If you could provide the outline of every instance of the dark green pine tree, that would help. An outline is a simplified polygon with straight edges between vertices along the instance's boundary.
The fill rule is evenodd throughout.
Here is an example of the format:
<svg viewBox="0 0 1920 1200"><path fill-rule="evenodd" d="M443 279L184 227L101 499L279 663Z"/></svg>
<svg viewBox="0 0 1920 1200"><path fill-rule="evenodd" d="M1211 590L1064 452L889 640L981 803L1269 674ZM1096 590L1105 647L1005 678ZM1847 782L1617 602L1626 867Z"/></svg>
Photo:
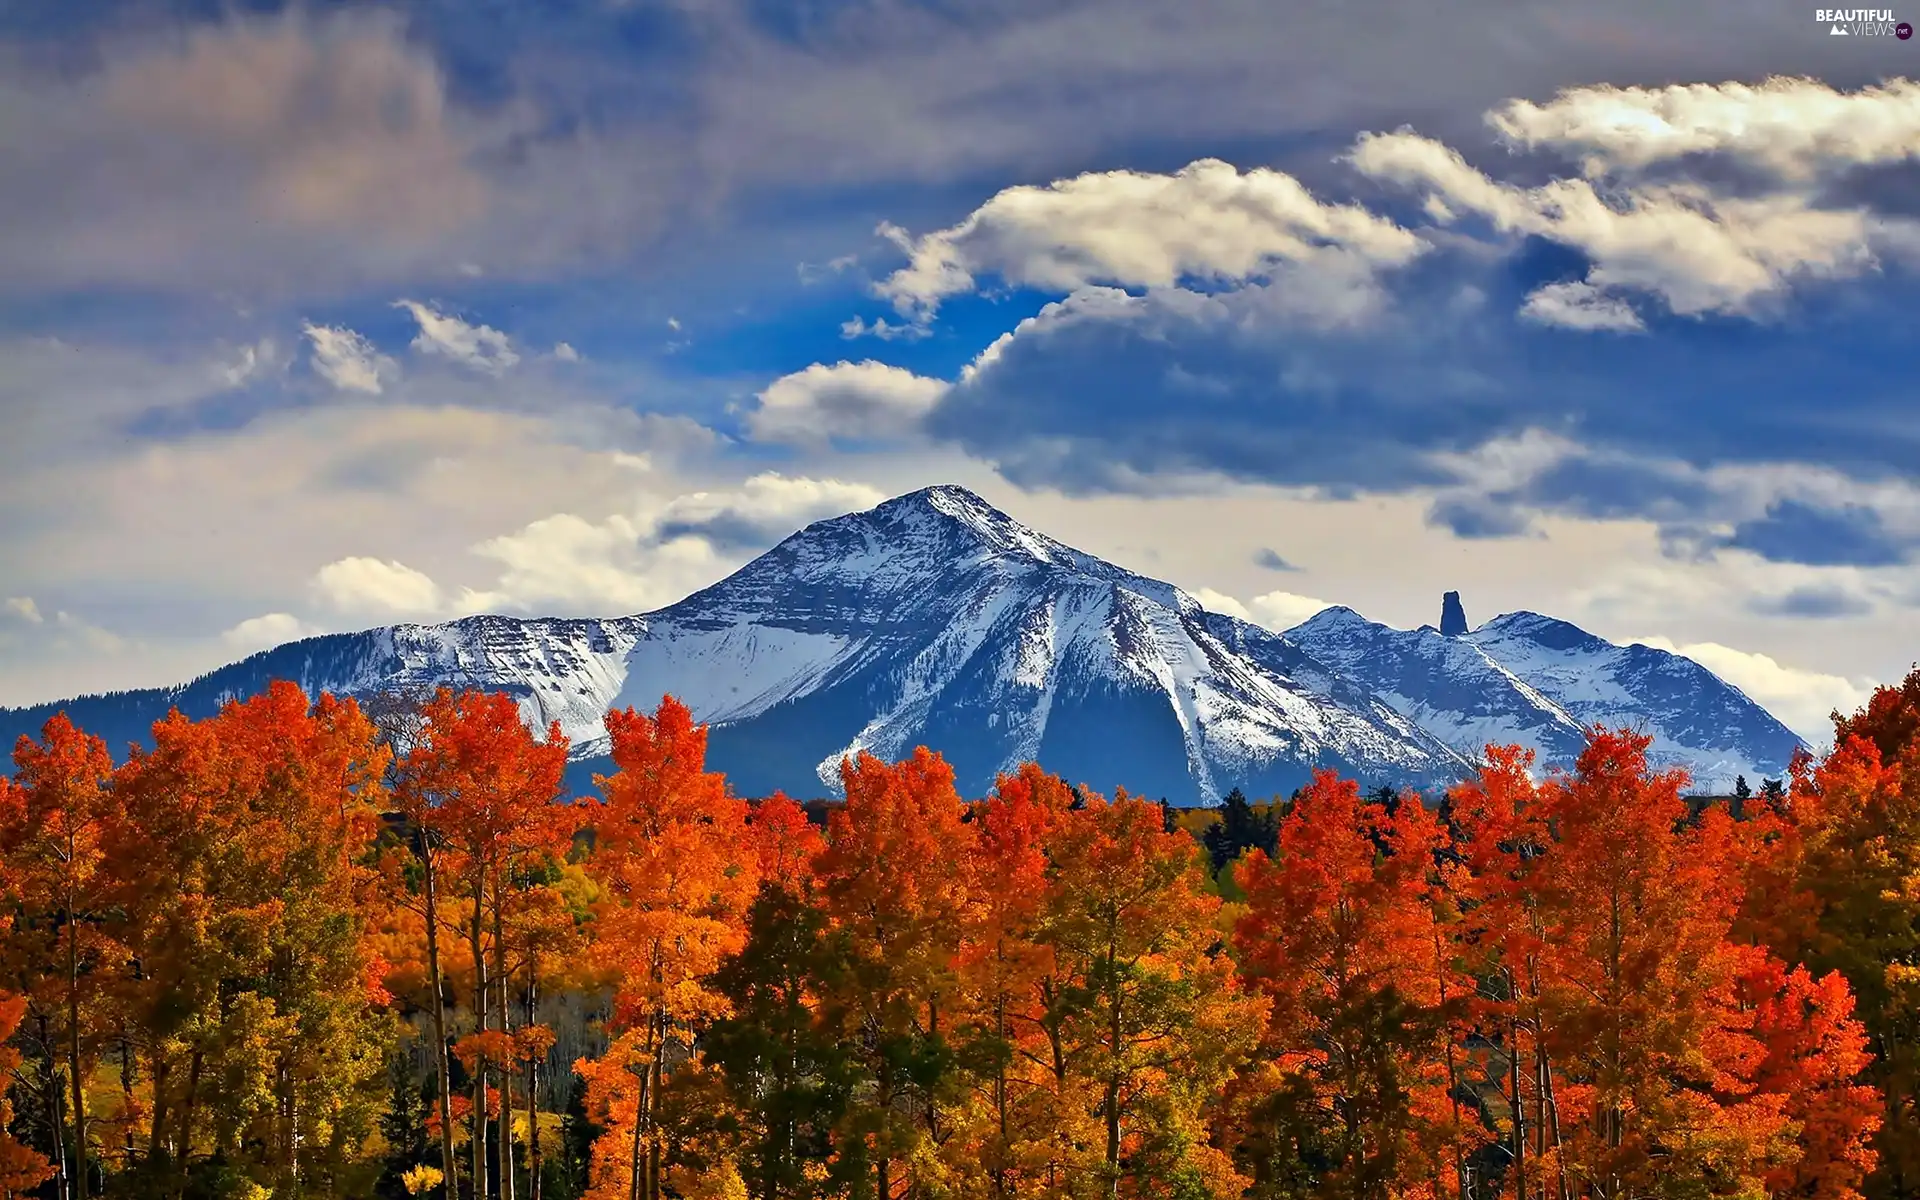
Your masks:
<svg viewBox="0 0 1920 1200"><path fill-rule="evenodd" d="M375 1186L375 1195L382 1198L399 1198L408 1195L401 1180L404 1173L418 1164L436 1162L438 1146L430 1146L426 1133L426 1119L430 1111L429 1098L435 1081L429 1080L424 1088L415 1078L411 1062L405 1053L394 1053L389 1068L392 1093L388 1111L380 1120L380 1128L390 1147L381 1176Z"/></svg>
<svg viewBox="0 0 1920 1200"><path fill-rule="evenodd" d="M1777 778L1767 778L1763 780L1760 794L1765 803L1775 812L1784 811L1786 807L1786 793L1783 781Z"/></svg>
<svg viewBox="0 0 1920 1200"><path fill-rule="evenodd" d="M859 1070L848 1048L807 1004L810 992L829 991L840 971L818 910L784 888L764 887L749 915L747 944L715 973L716 988L732 1002L732 1017L715 1022L702 1044L708 1061L718 1068L743 1119L739 1167L750 1194L758 1200L800 1200L832 1194L846 1181L832 1177L817 1185L808 1181L808 1165L834 1161L833 1129L846 1115ZM864 1180L864 1163L846 1162L844 1172Z"/></svg>
<svg viewBox="0 0 1920 1200"><path fill-rule="evenodd" d="M1223 800L1219 808L1219 819L1204 832L1203 841L1208 853L1212 870L1216 875L1248 849L1258 847L1271 856L1276 852L1278 840L1278 820L1272 808L1257 813L1240 788L1235 787Z"/></svg>

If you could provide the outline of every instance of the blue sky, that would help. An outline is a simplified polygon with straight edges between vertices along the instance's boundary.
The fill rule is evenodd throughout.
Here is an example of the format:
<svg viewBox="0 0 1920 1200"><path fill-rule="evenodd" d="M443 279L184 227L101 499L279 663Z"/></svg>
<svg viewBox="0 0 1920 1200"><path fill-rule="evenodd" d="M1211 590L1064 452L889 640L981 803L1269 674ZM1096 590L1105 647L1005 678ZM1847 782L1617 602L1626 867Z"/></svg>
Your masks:
<svg viewBox="0 0 1920 1200"><path fill-rule="evenodd" d="M0 9L0 704L176 680L301 633L476 613L612 613L648 610L714 580L802 524L932 482L962 482L1047 532L1281 629L1333 601L1401 626L1434 620L1440 591L1461 589L1474 621L1521 607L1689 651L1809 733L1920 655L1920 328L1920 42L1832 34L1806 7L1467 3L1414 14L1395 4L1113 0L584 0L536 5L108 3Z"/></svg>

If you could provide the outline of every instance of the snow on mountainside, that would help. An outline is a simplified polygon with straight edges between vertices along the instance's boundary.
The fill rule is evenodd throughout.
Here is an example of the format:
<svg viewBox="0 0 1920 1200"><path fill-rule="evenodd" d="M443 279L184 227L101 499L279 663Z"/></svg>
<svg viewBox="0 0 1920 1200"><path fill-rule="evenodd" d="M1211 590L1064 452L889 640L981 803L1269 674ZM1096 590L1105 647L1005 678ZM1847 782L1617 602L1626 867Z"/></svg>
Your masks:
<svg viewBox="0 0 1920 1200"><path fill-rule="evenodd" d="M604 715L624 680L626 656L646 630L645 618L603 620L515 619L496 616L476 616L437 626L404 625L308 638L264 651L180 686L85 697L0 712L0 735L9 747L20 733L37 733L47 718L63 709L81 729L103 737L117 754L130 742L147 742L151 725L174 706L193 719L212 715L225 701L261 693L273 679L293 680L311 694L361 695L385 688L420 686L481 687L513 694L528 722L541 729L556 719L570 739L589 748L605 744Z"/></svg>
<svg viewBox="0 0 1920 1200"><path fill-rule="evenodd" d="M1429 785L1456 779L1484 740L1531 740L1561 757L1578 745L1580 723L1616 714L1629 723L1657 715L1668 745L1685 750L1745 747L1728 729L1762 735L1771 718L1720 684L1737 702L1704 691L1698 666L1638 647L1565 656L1553 632L1502 620L1432 646L1334 609L1287 637L1202 608L1190 595L1068 547L1020 524L961 487L933 487L803 529L722 581L654 614L614 620L520 620L494 616L311 638L264 652L186 685L0 712L0 738L36 730L58 707L119 750L174 705L196 717L285 677L311 690L359 695L400 684L507 689L536 728L557 719L573 744L577 787L607 751L602 715L610 707L651 708L671 692L711 725L710 760L744 795L835 790L840 757L862 749L897 758L926 743L953 762L963 791L980 794L998 772L1030 758L1078 783L1207 804L1235 785L1259 796L1290 788L1324 765L1373 783Z"/></svg>
<svg viewBox="0 0 1920 1200"><path fill-rule="evenodd" d="M1030 757L1091 786L1209 803L1233 785L1262 793L1291 788L1321 764L1375 781L1420 784L1450 779L1465 766L1460 757L1364 689L1338 678L1277 635L1204 610L1180 589L1118 568L1025 527L960 487L934 487L806 528L721 582L654 614L614 621L519 621L495 616L308 639L264 653L179 688L84 699L64 706L78 723L123 746L174 703L199 716L276 678L352 695L402 683L500 687L515 694L530 725L559 719L581 760L606 753L602 714L608 706L650 708L670 691L713 727L709 755L744 794L833 789L841 756L864 749L895 758L924 743L948 756L966 790L985 791L995 773ZM0 714L0 735L37 728L55 705Z"/></svg>
<svg viewBox="0 0 1920 1200"><path fill-rule="evenodd" d="M1686 767L1700 790L1729 791L1736 776L1782 776L1801 739L1744 694L1692 660L1643 645L1618 646L1566 622L1528 612L1507 613L1459 636L1445 636L1429 626L1406 631L1371 622L1347 608L1326 609L1286 634L1313 655L1373 691L1416 724L1465 755L1477 755L1485 744L1516 742L1537 749L1542 765L1570 766L1584 744L1581 728L1595 724L1632 727L1653 736L1650 757L1657 765Z"/></svg>
<svg viewBox="0 0 1920 1200"><path fill-rule="evenodd" d="M721 582L649 617L649 634L632 652L619 704L648 704L670 691L715 725L712 753L745 792L835 785L840 757L863 749L897 758L926 743L948 756L965 788L984 791L995 772L1033 757L1077 782L1208 801L1233 785L1270 790L1300 781L1313 763L1407 782L1444 777L1459 768L1455 755L1359 689L1318 690L1293 678L1278 660L1263 662L1228 649L1198 602L1168 584L1135 575L1022 526L963 488L940 487L909 494L864 512L814 524Z"/></svg>

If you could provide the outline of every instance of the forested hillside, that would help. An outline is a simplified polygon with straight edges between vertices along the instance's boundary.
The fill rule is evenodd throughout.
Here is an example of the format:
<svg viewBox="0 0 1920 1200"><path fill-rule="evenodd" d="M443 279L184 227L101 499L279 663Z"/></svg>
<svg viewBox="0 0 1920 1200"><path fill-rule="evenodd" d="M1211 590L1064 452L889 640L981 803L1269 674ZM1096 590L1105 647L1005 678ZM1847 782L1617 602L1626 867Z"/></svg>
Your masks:
<svg viewBox="0 0 1920 1200"><path fill-rule="evenodd" d="M1439 796L1369 792L1329 772L1268 805L1232 796L1211 828L1121 791L1108 798L1029 764L970 799L936 752L844 763L845 802L809 812L782 795L744 799L705 766L706 732L676 700L608 715L612 769L586 798L566 794L567 738L526 729L510 696L475 692L353 703L281 685L198 721L175 715L126 763L60 715L18 745L0 787L1 1196L535 1198L1368 1198L1903 1197L1920 1190L1920 921L1920 671L1836 724L1836 750L1735 811L1687 803L1684 776L1649 769L1645 736L1594 728L1573 772L1538 773L1522 750L1493 747L1477 776Z"/></svg>

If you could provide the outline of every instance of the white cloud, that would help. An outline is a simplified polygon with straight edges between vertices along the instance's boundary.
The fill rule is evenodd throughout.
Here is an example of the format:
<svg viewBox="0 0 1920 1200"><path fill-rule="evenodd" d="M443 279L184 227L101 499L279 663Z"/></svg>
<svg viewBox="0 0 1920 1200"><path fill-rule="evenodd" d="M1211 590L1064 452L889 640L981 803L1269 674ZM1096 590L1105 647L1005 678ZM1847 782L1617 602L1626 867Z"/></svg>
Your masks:
<svg viewBox="0 0 1920 1200"><path fill-rule="evenodd" d="M1836 709L1847 714L1861 707L1872 694L1874 684L1867 679L1853 679L1789 666L1766 654L1743 651L1713 642L1678 644L1662 636L1630 639L1692 659L1741 690L1817 748L1832 743L1832 726L1828 715Z"/></svg>
<svg viewBox="0 0 1920 1200"><path fill-rule="evenodd" d="M656 526L665 530L688 527L714 530L717 536L741 535L772 540L814 521L872 507L886 499L886 494L868 485L833 479L815 479L763 473L748 478L736 488L720 491L700 491L677 496L661 510Z"/></svg>
<svg viewBox="0 0 1920 1200"><path fill-rule="evenodd" d="M625 615L646 610L665 600L676 579L690 572L701 575L714 561L712 547L699 538L681 539L683 544L648 551L640 525L628 516L616 515L595 523L568 512L534 521L518 532L489 539L473 547L474 553L497 561L505 568L496 584L487 590L466 592L457 605L464 611L507 609L556 611L565 608L579 615Z"/></svg>
<svg viewBox="0 0 1920 1200"><path fill-rule="evenodd" d="M1272 591L1259 595L1244 603L1234 597L1210 588L1197 588L1190 593L1208 610L1236 617L1276 632L1283 632L1303 622L1332 604L1328 601L1284 591Z"/></svg>
<svg viewBox="0 0 1920 1200"><path fill-rule="evenodd" d="M552 351L552 355L555 359L566 362L577 362L581 357L576 349L570 344L563 341L555 344Z"/></svg>
<svg viewBox="0 0 1920 1200"><path fill-rule="evenodd" d="M773 541L814 520L868 507L884 499L884 494L868 486L829 479L792 478L769 473L751 477L735 488L647 500L635 511L594 522L571 513L556 514L475 546L473 552L502 564L505 569L492 588L469 591L457 604L464 611L503 609L621 616L665 606L712 582Z"/></svg>
<svg viewBox="0 0 1920 1200"><path fill-rule="evenodd" d="M431 614L441 610L443 602L440 589L429 576L399 562L368 557L349 557L327 564L313 578L314 589L330 604L341 611L380 614Z"/></svg>
<svg viewBox="0 0 1920 1200"><path fill-rule="evenodd" d="M456 316L442 312L430 304L404 299L394 302L394 307L407 310L419 325L419 332L410 345L417 351L440 356L474 369L498 376L519 362L519 356L504 333L489 326L470 324Z"/></svg>
<svg viewBox="0 0 1920 1200"><path fill-rule="evenodd" d="M1542 237L1575 248L1592 260L1585 284L1557 284L1529 296L1524 316L1574 328L1620 330L1638 323L1617 292L1651 292L1678 314L1762 315L1762 304L1801 280L1854 278L1878 268L1884 255L1910 255L1920 243L1914 224L1829 191L1824 185L1848 170L1920 158L1920 85L1903 79L1846 93L1809 79L1774 79L1761 84L1692 84L1650 89L1597 86L1567 89L1545 105L1516 99L1488 114L1487 120L1511 147L1576 158L1578 175L1526 186L1493 179L1446 145L1408 130L1361 135L1349 158L1360 171L1377 179L1425 190L1428 215L1442 225L1476 214L1502 233ZM1738 188L1682 164L1704 154L1733 158L1755 174Z"/></svg>
<svg viewBox="0 0 1920 1200"><path fill-rule="evenodd" d="M1715 313L1753 315L1759 302L1777 294L1798 278L1848 278L1872 269L1878 262L1872 246L1875 224L1863 209L1821 209L1814 197L1783 190L1754 196L1724 196L1697 182L1641 183L1603 189L1590 179L1560 178L1532 188L1492 179L1444 144L1405 130L1396 133L1363 135L1350 155L1355 166L1369 176L1405 186L1426 188L1443 203L1434 215L1443 221L1464 212L1480 215L1501 232L1542 237L1577 249L1593 261L1586 281L1596 293L1624 289L1657 294L1677 314L1693 316Z"/></svg>
<svg viewBox="0 0 1920 1200"><path fill-rule="evenodd" d="M1895 163L1920 156L1920 83L1900 78L1846 93L1814 79L1775 77L1755 86L1737 82L1680 84L1659 88L1594 86L1566 89L1545 105L1516 99L1489 114L1488 120L1509 143L1526 148L1545 147L1584 154L1589 175L1615 168L1641 169L1691 155L1724 152L1769 170L1786 180L1800 181L1853 166Z"/></svg>
<svg viewBox="0 0 1920 1200"><path fill-rule="evenodd" d="M306 321L303 330L312 347L313 368L319 375L340 390L380 394L385 380L392 378L398 371L392 359L380 354L370 341L355 331L344 327L316 325Z"/></svg>
<svg viewBox="0 0 1920 1200"><path fill-rule="evenodd" d="M0 604L0 611L16 619L35 625L44 624L44 619L32 597L6 597Z"/></svg>
<svg viewBox="0 0 1920 1200"><path fill-rule="evenodd" d="M815 363L800 371L781 377L758 394L759 405L747 417L750 436L761 441L819 445L838 438L872 440L896 439L910 436L949 388L945 381L920 376L901 368L869 360L856 363L843 361L830 365Z"/></svg>
<svg viewBox="0 0 1920 1200"><path fill-rule="evenodd" d="M323 631L286 612L274 612L244 620L219 635L225 644L238 652L249 653L316 635Z"/></svg>
<svg viewBox="0 0 1920 1200"><path fill-rule="evenodd" d="M1644 324L1631 305L1622 299L1608 295L1588 282L1571 281L1544 285L1528 295L1520 310L1521 316L1538 323L1578 330L1638 331L1644 329Z"/></svg>
<svg viewBox="0 0 1920 1200"><path fill-rule="evenodd" d="M1258 622L1275 631L1283 631L1298 625L1324 609L1332 606L1332 602L1285 591L1272 591L1254 597L1248 604Z"/></svg>
<svg viewBox="0 0 1920 1200"><path fill-rule="evenodd" d="M1009 284L1065 293L1095 284L1164 289L1194 278L1237 283L1264 277L1291 265L1295 287L1370 288L1376 271L1407 263L1428 248L1420 237L1361 206L1322 203L1291 175L1264 168L1243 172L1217 159L1201 159L1171 175L1128 171L1089 173L1041 187L1018 185L997 194L959 224L915 239L891 224L878 231L908 254L910 262L876 287L901 313L924 321L945 299L977 290L979 275L995 275Z"/></svg>

